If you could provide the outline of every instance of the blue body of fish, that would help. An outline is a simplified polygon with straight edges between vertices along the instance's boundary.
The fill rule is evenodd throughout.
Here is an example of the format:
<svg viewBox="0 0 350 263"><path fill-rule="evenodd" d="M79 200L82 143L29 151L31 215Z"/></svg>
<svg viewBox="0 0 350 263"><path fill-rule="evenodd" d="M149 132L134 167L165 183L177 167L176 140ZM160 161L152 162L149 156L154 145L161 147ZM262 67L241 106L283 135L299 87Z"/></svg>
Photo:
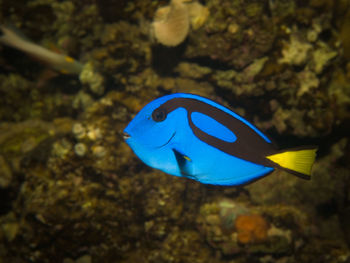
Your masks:
<svg viewBox="0 0 350 263"><path fill-rule="evenodd" d="M134 118L124 130L126 142L140 159L149 166L159 169L171 175L190 178L205 184L224 185L240 185L259 178L272 172L277 167L305 178L310 176L312 163L314 162L316 149L310 146L305 149L279 152L267 136L246 120L229 109L211 100L197 95L180 93L160 97L146 105ZM289 158L295 159L293 155L298 155L298 160L304 160L307 153L306 167L297 167L298 164L290 164Z"/></svg>

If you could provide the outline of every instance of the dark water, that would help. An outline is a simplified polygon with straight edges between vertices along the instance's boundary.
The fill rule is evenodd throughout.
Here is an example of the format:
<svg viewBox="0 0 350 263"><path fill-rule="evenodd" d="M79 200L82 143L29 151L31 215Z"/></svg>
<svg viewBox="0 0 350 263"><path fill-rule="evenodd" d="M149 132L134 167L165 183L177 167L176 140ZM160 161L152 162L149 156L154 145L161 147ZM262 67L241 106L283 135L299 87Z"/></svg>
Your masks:
<svg viewBox="0 0 350 263"><path fill-rule="evenodd" d="M350 2L346 0L329 1L241 0L214 0L186 3L180 0L167 1L79 0L68 1L48 0L16 1L0 0L1 37L0 58L0 262L210 262L277 262L281 263L304 262L350 262L350 179L349 174L350 152L349 143L350 123ZM188 92L208 97L229 107L250 121L270 137L282 148L316 144L319 148L311 179L307 181L281 171L277 171L251 184L237 187L225 187L205 185L186 178L173 177L144 165L123 141L122 130L143 105L158 97L176 92Z"/></svg>

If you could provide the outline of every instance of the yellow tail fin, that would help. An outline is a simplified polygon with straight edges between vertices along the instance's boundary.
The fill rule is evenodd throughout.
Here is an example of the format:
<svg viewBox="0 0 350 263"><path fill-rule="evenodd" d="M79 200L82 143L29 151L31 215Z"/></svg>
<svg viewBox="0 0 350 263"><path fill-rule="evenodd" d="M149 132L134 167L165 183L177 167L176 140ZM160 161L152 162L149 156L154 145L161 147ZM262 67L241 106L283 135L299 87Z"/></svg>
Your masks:
<svg viewBox="0 0 350 263"><path fill-rule="evenodd" d="M265 157L267 158L280 166L280 167L285 168L295 173L298 173L309 176L311 175L311 169L316 157L317 148L310 148L308 149L292 150L288 150L284 152L271 155Z"/></svg>

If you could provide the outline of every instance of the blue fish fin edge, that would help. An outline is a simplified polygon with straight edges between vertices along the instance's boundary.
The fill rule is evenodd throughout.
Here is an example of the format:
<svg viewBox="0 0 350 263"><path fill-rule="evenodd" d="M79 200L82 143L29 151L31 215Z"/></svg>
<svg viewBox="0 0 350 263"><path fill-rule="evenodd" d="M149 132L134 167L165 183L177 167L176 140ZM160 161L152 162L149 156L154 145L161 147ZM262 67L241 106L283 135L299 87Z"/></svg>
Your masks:
<svg viewBox="0 0 350 263"><path fill-rule="evenodd" d="M243 186L248 185L261 179L265 177L275 171L275 168L269 167L263 167L261 171L242 177L238 178L234 178L226 180L211 182L213 181L201 181L201 183L213 185L216 185L225 187L233 186L231 187L238 186Z"/></svg>

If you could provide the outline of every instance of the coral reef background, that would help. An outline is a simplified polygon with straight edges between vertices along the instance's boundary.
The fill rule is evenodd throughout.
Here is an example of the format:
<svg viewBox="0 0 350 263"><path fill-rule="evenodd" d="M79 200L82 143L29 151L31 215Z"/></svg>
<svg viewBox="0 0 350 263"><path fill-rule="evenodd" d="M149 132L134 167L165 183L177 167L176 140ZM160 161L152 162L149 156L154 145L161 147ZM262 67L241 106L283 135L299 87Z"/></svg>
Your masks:
<svg viewBox="0 0 350 263"><path fill-rule="evenodd" d="M291 263L350 262L350 0L206 0L194 2L175 0L189 14L171 18L186 17L186 35L170 48L158 41L153 28L155 15L166 20L172 2L155 0L130 1L122 0L20 0L12 1L0 0L0 23L6 25L12 25L34 42L48 49L69 55L84 64L80 75L68 75L57 72L15 49L0 44L0 262L77 262L81 263L98 262L212 262L223 263L268 262ZM136 112L148 102L159 96L175 92L188 92L206 96L232 108L275 139L280 148L309 144L319 145L318 157L310 182L281 172L276 172L252 184L240 187L218 187L205 185L183 178L172 177L144 166L122 140L121 131Z"/></svg>

